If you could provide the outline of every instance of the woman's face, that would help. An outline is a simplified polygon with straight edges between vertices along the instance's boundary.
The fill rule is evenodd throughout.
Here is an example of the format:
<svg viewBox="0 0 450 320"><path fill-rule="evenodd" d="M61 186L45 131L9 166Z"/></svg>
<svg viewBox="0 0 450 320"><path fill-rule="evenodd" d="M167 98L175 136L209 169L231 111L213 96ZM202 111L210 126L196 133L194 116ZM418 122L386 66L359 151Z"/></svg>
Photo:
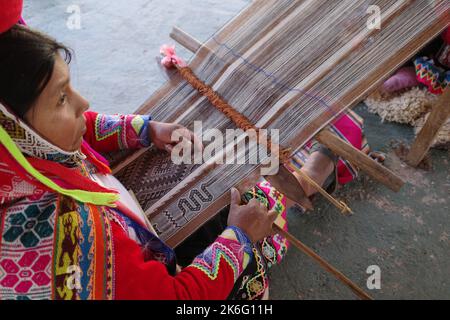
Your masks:
<svg viewBox="0 0 450 320"><path fill-rule="evenodd" d="M52 76L49 82L37 100L35 104L25 115L25 120L43 137L61 149L70 152L78 150L81 146L82 138L86 130L85 120L83 114L89 107L88 101L81 96L78 92L73 89L70 83L70 74L68 66L58 53L55 59L55 64Z"/></svg>

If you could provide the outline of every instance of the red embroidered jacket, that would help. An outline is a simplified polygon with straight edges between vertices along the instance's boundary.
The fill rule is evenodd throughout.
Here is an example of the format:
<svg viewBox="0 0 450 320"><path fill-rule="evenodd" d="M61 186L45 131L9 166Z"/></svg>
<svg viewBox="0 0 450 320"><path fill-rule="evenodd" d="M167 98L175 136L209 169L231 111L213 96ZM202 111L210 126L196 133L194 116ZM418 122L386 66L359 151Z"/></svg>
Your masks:
<svg viewBox="0 0 450 320"><path fill-rule="evenodd" d="M222 235L188 266L176 275L170 273L173 255L173 251L136 221L128 209L120 205L115 208L82 203L47 188L22 171L0 143L0 234L0 299L225 299L231 291L235 282L252 258L251 244L239 228L227 228ZM102 115L89 111L85 115L88 130L83 139L97 152L108 152L120 149L145 147L150 144L148 133L149 117L134 115ZM35 163L38 170L59 185L70 186L71 182L67 177L74 171L44 159L40 162L29 159L30 163ZM89 153L86 162L96 158L96 152ZM93 165L84 164L78 171L82 172ZM42 161L47 164L47 169L42 169ZM67 175L59 174L66 169ZM138 239L133 238L138 233Z"/></svg>

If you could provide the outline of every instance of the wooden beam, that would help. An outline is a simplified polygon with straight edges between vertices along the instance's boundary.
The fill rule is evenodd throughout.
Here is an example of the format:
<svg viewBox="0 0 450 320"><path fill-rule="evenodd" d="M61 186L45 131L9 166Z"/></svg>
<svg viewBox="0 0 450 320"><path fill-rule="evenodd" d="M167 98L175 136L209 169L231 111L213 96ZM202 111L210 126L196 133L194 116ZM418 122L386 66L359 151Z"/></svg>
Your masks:
<svg viewBox="0 0 450 320"><path fill-rule="evenodd" d="M315 138L322 144L329 148L333 152L338 155L347 160L358 167L363 170L374 179L383 184L392 190L398 192L404 184L405 182L391 171L366 155L366 154L362 152L338 137L329 130L323 130L317 134Z"/></svg>
<svg viewBox="0 0 450 320"><path fill-rule="evenodd" d="M170 34L170 37L188 50L194 53L198 51L202 45L198 40L194 38L190 35L179 28L175 26L174 26Z"/></svg>
<svg viewBox="0 0 450 320"><path fill-rule="evenodd" d="M437 101L430 114L425 124L419 133L407 156L406 162L410 165L414 167L418 166L429 150L435 138L442 127L450 116L450 88L447 88Z"/></svg>

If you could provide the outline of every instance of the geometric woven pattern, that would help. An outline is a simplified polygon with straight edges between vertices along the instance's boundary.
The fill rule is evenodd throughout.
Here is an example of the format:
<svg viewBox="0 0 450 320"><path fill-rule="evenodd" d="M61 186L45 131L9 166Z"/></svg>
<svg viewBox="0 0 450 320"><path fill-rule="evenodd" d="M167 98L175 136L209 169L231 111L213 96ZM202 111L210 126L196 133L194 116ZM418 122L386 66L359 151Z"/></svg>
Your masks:
<svg viewBox="0 0 450 320"><path fill-rule="evenodd" d="M199 165L184 165L174 166L167 152L158 150L152 147L151 149L119 173L115 175L127 188L133 190L142 207L145 211L177 185Z"/></svg>
<svg viewBox="0 0 450 320"><path fill-rule="evenodd" d="M450 85L450 72L438 67L435 63L433 59L429 59L425 57L421 57L414 60L417 78L421 83L427 86L429 91L434 94L442 94L446 87Z"/></svg>
<svg viewBox="0 0 450 320"><path fill-rule="evenodd" d="M53 236L56 214L56 194L45 193L41 197L30 202L23 200L15 204L13 211L7 211L4 220L1 248L2 256L0 260L0 295L3 299L14 298L49 299L51 295L51 271L53 240Z"/></svg>

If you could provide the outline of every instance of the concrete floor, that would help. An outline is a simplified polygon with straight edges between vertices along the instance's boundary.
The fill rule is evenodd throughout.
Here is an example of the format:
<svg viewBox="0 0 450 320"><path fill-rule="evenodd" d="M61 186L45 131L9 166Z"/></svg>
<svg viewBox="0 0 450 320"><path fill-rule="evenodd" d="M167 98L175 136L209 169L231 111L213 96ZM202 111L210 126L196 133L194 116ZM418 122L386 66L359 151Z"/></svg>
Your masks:
<svg viewBox="0 0 450 320"><path fill-rule="evenodd" d="M381 270L381 290L367 290L375 299L450 299L450 228L449 209L450 179L449 152L434 150L431 155L432 167L429 171L412 169L404 165L391 149L392 141L412 142L413 133L410 127L393 124L381 124L379 117L367 113L364 104L355 109L365 118L366 132L372 148L388 153L387 165L409 182L397 195L362 174L358 181L341 189L336 197L345 199L355 213L352 217L344 217L320 197L314 213L302 215L292 209L289 213L290 231L339 269L360 286L366 288L368 265L378 265ZM55 37L75 50L76 57L72 67L73 85L91 101L92 109L104 113L133 112L166 80L155 62L161 44L171 43L168 36L173 25L177 25L201 40L205 40L248 4L251 0L168 0L164 1L138 0L129 1L121 0L25 0L24 16L29 24ZM283 263L272 270L271 297L275 299L355 299L348 289L322 270L317 264L303 254L291 249ZM79 5L81 12L81 30L71 30L65 25L70 14L65 11L72 4ZM179 51L187 59L190 55L185 51Z"/></svg>

